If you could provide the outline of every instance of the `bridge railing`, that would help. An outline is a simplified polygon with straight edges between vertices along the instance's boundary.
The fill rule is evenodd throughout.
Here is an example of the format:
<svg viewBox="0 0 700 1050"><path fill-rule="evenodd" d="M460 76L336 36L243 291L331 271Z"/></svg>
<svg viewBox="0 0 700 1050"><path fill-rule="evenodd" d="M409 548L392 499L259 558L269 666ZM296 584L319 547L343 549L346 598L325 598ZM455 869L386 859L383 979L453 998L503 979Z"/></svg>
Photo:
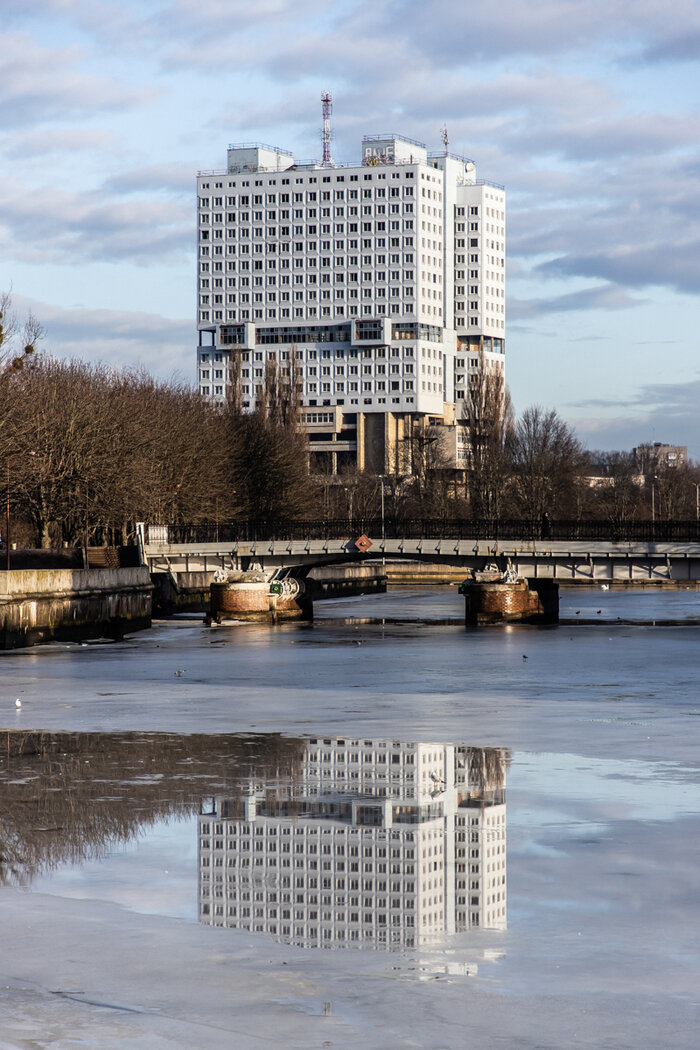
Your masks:
<svg viewBox="0 0 700 1050"><path fill-rule="evenodd" d="M535 540L619 542L700 542L700 521L645 521L619 522L586 520L582 521L553 521L543 528L541 522L517 520L454 520L387 517L381 518L360 518L336 520L256 521L247 520L223 523L177 524L167 526L167 537L163 526L154 527L152 536L147 533L147 542L155 544L217 543L221 544L259 541L355 540L364 534L376 542L383 536L387 539L464 540L491 540L525 542Z"/></svg>

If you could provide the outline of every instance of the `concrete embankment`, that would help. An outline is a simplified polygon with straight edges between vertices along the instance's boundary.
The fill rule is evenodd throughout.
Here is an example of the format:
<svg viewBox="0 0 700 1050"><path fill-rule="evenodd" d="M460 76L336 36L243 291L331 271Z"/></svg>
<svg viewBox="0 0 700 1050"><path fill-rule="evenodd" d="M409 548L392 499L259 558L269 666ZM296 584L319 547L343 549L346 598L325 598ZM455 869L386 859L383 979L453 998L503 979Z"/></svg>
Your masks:
<svg viewBox="0 0 700 1050"><path fill-rule="evenodd" d="M210 587L215 575L213 571L152 572L151 577L153 585L153 612L155 616L167 616L179 612L204 612L209 608L210 596Z"/></svg>
<svg viewBox="0 0 700 1050"><path fill-rule="evenodd" d="M382 566L389 586L423 586L427 587L448 586L459 586L470 572L465 566L457 566L411 560L403 562L387 560L386 564Z"/></svg>
<svg viewBox="0 0 700 1050"><path fill-rule="evenodd" d="M26 569L0 573L0 648L9 649L22 647L49 640L73 640L98 637L121 637L125 633L150 627L152 586L147 566L126 568L58 569Z"/></svg>
<svg viewBox="0 0 700 1050"><path fill-rule="evenodd" d="M313 600L337 598L376 593L384 593L387 588L387 567L380 564L355 564L349 565L317 567L311 571L307 580L307 587Z"/></svg>

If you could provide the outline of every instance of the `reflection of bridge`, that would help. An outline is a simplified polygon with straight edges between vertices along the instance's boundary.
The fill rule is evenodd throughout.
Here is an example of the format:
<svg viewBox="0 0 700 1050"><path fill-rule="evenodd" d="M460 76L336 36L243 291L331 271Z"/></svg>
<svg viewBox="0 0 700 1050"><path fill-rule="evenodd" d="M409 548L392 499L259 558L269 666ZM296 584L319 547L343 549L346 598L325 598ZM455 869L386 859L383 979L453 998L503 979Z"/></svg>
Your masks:
<svg viewBox="0 0 700 1050"><path fill-rule="evenodd" d="M619 524L592 521L552 523L549 536L542 536L541 525L517 521L486 522L470 521L402 520L386 518L345 521L303 521L287 523L241 522L226 524L155 526L142 526L143 547L151 571L184 572L212 572L219 568L246 568L255 563L266 569L338 563L363 559L420 560L480 569L493 562L505 569L509 559L520 575L553 577L561 581L694 581L700 579L700 522L638 522ZM366 536L371 545L356 542Z"/></svg>

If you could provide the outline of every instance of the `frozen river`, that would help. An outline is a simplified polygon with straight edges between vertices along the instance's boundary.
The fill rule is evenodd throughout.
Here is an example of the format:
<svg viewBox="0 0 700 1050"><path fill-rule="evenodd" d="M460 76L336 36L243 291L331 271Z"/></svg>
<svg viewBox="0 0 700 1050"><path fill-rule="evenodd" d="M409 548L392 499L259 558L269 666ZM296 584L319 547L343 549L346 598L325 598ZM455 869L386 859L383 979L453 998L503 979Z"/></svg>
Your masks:
<svg viewBox="0 0 700 1050"><path fill-rule="evenodd" d="M200 621L174 620L119 643L43 647L0 655L0 806L0 1048L340 1047L501 1048L696 1048L700 1015L698 930L700 649L700 593L562 591L560 627L463 629L461 599L452 590L396 590L384 596L322 603L314 625L204 627Z"/></svg>

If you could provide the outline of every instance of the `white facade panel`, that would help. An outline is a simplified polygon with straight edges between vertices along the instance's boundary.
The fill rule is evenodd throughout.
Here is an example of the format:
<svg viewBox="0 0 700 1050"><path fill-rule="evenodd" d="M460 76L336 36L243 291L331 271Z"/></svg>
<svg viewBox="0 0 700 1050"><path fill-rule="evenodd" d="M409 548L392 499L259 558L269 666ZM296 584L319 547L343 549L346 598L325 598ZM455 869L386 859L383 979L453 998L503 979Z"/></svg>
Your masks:
<svg viewBox="0 0 700 1050"><path fill-rule="evenodd" d="M198 381L201 394L218 399L226 396L231 354L239 355L244 404L252 406L269 360L298 363L304 406L348 406L348 411L412 413L439 416L463 394L466 370L457 364L462 354L486 352L503 356L505 333L505 194L501 187L477 183L473 162L447 155L429 156L423 145L397 136L376 136L363 139L363 164L344 167L296 166L287 151L259 145L229 147L227 171L198 176ZM352 332L363 321L373 330L360 340ZM245 326L245 335L230 336L230 329Z"/></svg>

